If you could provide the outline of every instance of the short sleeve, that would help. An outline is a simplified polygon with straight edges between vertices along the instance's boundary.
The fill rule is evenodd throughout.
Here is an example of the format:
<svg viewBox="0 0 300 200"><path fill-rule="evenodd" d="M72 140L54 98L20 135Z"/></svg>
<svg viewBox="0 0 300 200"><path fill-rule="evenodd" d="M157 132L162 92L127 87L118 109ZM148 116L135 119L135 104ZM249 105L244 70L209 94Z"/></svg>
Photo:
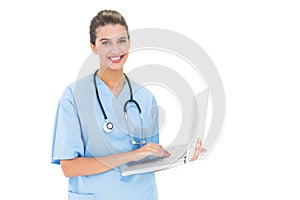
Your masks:
<svg viewBox="0 0 300 200"><path fill-rule="evenodd" d="M84 149L83 142L81 136L81 132L79 118L76 108L72 91L69 86L64 92L59 102L55 118L54 129L52 147L52 164L60 164L60 160L68 159L72 159L79 156L84 156Z"/></svg>

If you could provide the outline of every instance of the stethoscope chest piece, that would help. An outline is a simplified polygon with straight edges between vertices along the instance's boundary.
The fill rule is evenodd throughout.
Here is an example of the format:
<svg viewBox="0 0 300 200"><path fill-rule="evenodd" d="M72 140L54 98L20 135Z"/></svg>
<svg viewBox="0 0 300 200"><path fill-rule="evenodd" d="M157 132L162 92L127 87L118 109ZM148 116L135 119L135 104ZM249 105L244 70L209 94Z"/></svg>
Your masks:
<svg viewBox="0 0 300 200"><path fill-rule="evenodd" d="M106 120L103 125L103 130L107 133L111 133L112 132L114 127L113 123L108 121L109 120Z"/></svg>

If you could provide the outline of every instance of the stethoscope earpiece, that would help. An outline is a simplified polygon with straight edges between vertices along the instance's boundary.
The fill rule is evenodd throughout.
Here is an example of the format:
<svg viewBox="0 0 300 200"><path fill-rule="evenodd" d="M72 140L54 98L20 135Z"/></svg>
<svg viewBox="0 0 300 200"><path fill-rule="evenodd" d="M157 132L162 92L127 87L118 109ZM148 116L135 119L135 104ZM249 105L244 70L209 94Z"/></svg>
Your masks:
<svg viewBox="0 0 300 200"><path fill-rule="evenodd" d="M134 145L138 143L134 140L132 140L132 144Z"/></svg>
<svg viewBox="0 0 300 200"><path fill-rule="evenodd" d="M138 143L137 142L133 139L132 138L132 143L133 145L138 144ZM143 139L141 143L139 143L140 144L145 144L147 142Z"/></svg>

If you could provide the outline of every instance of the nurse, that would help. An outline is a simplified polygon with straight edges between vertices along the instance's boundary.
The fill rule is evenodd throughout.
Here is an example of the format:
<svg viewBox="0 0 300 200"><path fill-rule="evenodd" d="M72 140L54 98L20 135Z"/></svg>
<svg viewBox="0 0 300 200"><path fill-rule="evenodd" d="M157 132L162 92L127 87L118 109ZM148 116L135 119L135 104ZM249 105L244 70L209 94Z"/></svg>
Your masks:
<svg viewBox="0 0 300 200"><path fill-rule="evenodd" d="M69 178L68 200L117 200L122 199L139 200L158 199L154 173L153 172L123 177L120 172L129 162L141 160L150 156L158 156L165 157L170 155L159 143L158 113L155 99L149 90L130 79L123 72L123 67L127 59L130 46L130 41L127 23L120 13L110 10L102 10L92 20L90 26L90 46L93 52L99 57L100 65L96 72L85 77L68 86L63 93L59 102L55 122L52 150L52 163L61 165L64 175ZM201 150L201 141L199 141L193 159L197 159ZM124 110L127 114L126 120Z"/></svg>

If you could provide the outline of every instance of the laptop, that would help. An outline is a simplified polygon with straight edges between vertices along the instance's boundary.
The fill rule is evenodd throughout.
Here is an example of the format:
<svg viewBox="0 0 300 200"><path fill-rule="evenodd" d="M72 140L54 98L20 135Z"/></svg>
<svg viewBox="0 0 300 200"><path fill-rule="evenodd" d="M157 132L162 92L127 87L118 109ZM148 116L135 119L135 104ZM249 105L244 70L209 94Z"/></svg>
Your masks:
<svg viewBox="0 0 300 200"><path fill-rule="evenodd" d="M193 98L193 102L189 127L189 133L184 132L180 132L179 135L182 138L188 136L187 140L183 144L179 144L173 141L170 145L165 148L171 155L165 158L161 158L152 156L146 158L140 161L134 162L129 163L127 167L122 171L122 175L125 176L155 171L172 168L186 163L191 160L194 154L198 139L201 138L203 142L205 129L206 118L208 99L208 89L198 94L198 95Z"/></svg>

